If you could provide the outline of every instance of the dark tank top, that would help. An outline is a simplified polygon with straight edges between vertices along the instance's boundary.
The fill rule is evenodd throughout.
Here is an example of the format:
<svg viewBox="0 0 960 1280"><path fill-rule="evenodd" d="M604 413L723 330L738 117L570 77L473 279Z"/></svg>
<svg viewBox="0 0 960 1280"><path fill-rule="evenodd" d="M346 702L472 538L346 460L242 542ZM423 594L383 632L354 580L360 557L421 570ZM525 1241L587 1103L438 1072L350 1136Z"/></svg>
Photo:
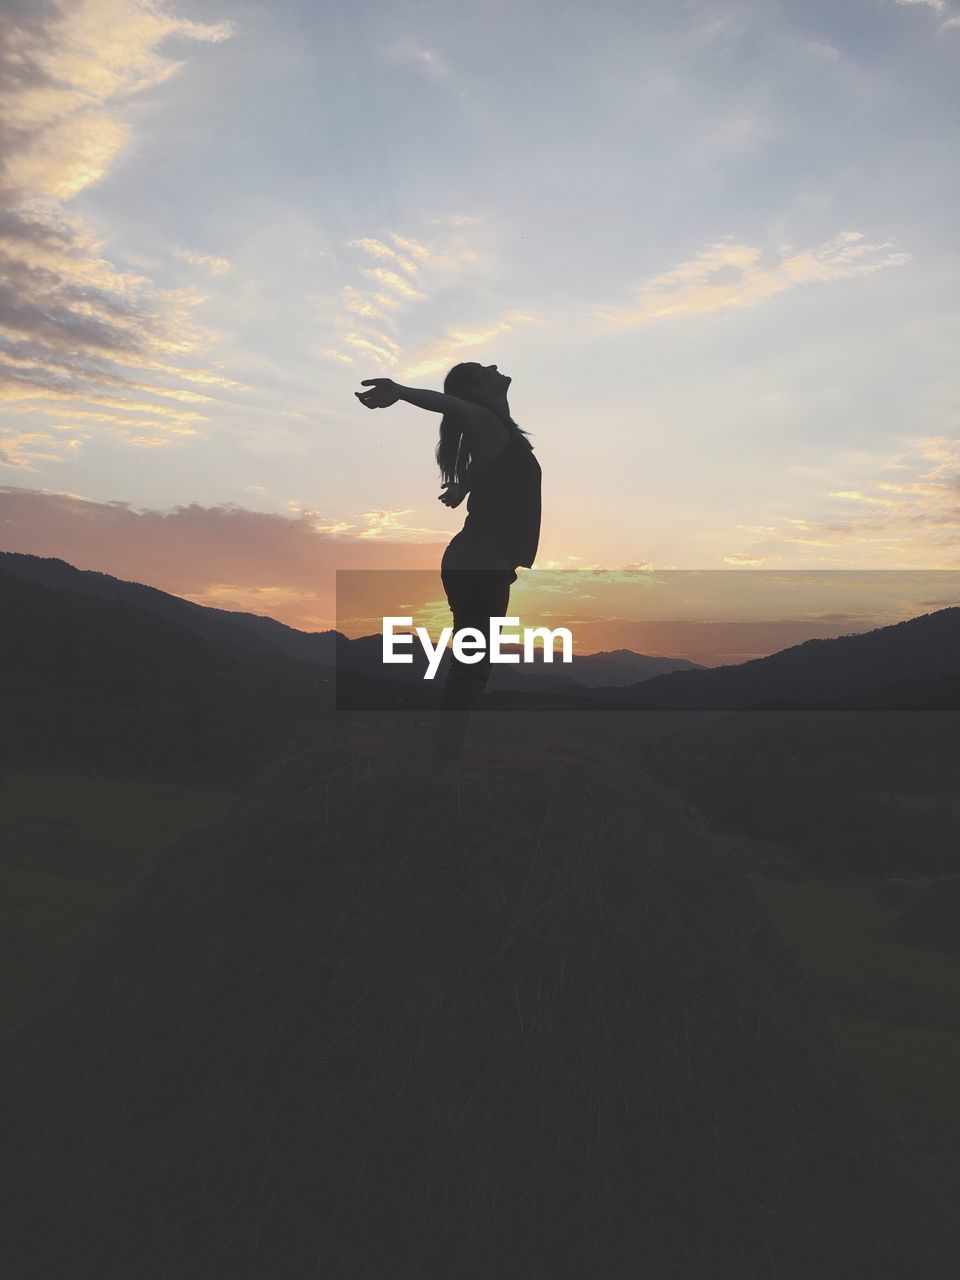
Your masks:
<svg viewBox="0 0 960 1280"><path fill-rule="evenodd" d="M541 468L525 437L511 428L507 444L490 462L470 470L470 490L467 505L467 517L458 539L490 542L511 566L532 566L538 549L541 515Z"/></svg>

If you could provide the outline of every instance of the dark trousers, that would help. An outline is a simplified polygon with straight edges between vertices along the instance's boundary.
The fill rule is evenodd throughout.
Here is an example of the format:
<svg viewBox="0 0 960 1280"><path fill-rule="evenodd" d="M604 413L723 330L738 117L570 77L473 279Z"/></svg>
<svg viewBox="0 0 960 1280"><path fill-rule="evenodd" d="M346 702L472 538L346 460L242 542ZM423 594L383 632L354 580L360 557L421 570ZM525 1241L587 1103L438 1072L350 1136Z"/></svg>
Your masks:
<svg viewBox="0 0 960 1280"><path fill-rule="evenodd" d="M490 618L507 616L511 583L515 576L510 570L486 570L459 569L442 571L441 578L453 616L454 633L466 628L475 628L486 637L486 646L481 661L470 663L460 661L451 648L450 663L439 703L440 709L473 709L482 694L490 675Z"/></svg>
<svg viewBox="0 0 960 1280"><path fill-rule="evenodd" d="M486 646L480 661L469 663L459 660L451 648L446 679L439 699L434 731L434 752L437 757L456 760L462 757L471 715L484 690L490 675L490 619L507 615L510 587L516 576L511 570L489 570L458 569L442 571L441 577L453 617L454 633L469 627L479 630L486 639Z"/></svg>

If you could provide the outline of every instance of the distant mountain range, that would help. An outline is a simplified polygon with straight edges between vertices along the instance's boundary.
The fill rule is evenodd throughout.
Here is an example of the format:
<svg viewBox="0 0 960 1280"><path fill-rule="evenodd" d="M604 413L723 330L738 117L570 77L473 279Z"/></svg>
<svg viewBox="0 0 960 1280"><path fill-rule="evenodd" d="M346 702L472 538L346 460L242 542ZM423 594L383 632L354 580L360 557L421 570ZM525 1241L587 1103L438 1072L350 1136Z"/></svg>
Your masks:
<svg viewBox="0 0 960 1280"><path fill-rule="evenodd" d="M70 627L90 669L147 666L154 672L174 669L200 683L213 671L232 672L231 680L256 681L267 672L291 690L303 682L314 692L325 688L326 705L332 705L333 676L344 677L361 704L372 707L428 705L441 681L444 667L431 687L421 680L425 660L414 645L414 664L383 667L379 634L351 640L338 631L306 633L263 616L197 605L155 588L76 568L61 560L16 553L0 553L0 645L6 644L7 682L19 661L27 661L54 643L61 668L79 659L65 657ZM625 649L575 657L573 663L493 668L491 700L521 691L538 697L553 689L555 705L608 708L732 710L750 708L831 707L857 709L886 706L895 709L956 707L960 682L960 607L950 607L861 634L807 641L774 654L733 666L703 668L682 659L654 658Z"/></svg>
<svg viewBox="0 0 960 1280"><path fill-rule="evenodd" d="M0 552L0 571L60 591L70 592L134 606L191 632L212 644L240 656L259 653L328 666L346 668L399 681L421 680L427 662L417 647L413 665L384 666L382 662L382 637L378 634L351 640L339 631L304 632L265 616L198 605L152 587L115 578L102 572L80 570L60 559ZM494 670L490 688L537 689L552 685L584 687L628 685L669 672L703 670L700 665L681 658L652 657L623 649L588 655L576 655L570 664L531 664L519 672L503 666ZM436 680L442 680L448 660L444 660Z"/></svg>
<svg viewBox="0 0 960 1280"><path fill-rule="evenodd" d="M594 687L612 687L637 683L658 675L681 671L705 670L700 665L681 658L650 657L627 649L586 655L574 655L570 663L562 663L557 655L553 662L544 662L542 651L537 651L533 662L520 665L495 665L491 670L489 689L540 691L557 687L587 691ZM382 659L382 637L380 633L351 640L342 636L337 658L338 665L400 682L421 681L427 664L421 646L415 645L409 651L414 660L410 664L384 665ZM443 681L449 662L449 652L440 663L434 684ZM503 644L503 652L520 651L519 647Z"/></svg>
<svg viewBox="0 0 960 1280"><path fill-rule="evenodd" d="M193 632L210 643L240 653L257 651L331 666L335 664L338 638L345 640L338 632L309 633L296 630L268 617L198 605L150 586L122 580L101 572L80 570L62 560L19 553L0 552L0 571L56 590L91 596L104 600L122 601Z"/></svg>
<svg viewBox="0 0 960 1280"><path fill-rule="evenodd" d="M864 633L828 639L811 639L774 654L735 665L662 675L626 687L590 689L590 699L635 708L710 709L804 706L866 707L883 704L902 709L920 702L935 705L938 690L949 696L960 674L960 607L951 607Z"/></svg>

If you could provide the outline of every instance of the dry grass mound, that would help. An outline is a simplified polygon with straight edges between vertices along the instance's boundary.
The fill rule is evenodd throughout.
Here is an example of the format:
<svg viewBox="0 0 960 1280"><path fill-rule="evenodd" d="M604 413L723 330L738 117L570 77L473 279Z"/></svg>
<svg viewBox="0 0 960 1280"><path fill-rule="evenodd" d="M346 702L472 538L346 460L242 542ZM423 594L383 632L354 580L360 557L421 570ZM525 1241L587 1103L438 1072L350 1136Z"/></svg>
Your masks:
<svg viewBox="0 0 960 1280"><path fill-rule="evenodd" d="M892 936L899 941L919 946L960 954L960 874L949 874L916 882L918 886L905 902L903 913L892 930Z"/></svg>
<svg viewBox="0 0 960 1280"><path fill-rule="evenodd" d="M228 818L198 832L162 864L16 1048L2 1119L12 1157L1 1188L14 1255L3 1273L18 1280L247 1280L660 1280L844 1280L947 1276L929 1221L828 1031L806 970L765 918L745 876L725 861L697 814L633 767L594 747L476 749L464 771L439 774L409 750L372 739L309 752L275 765Z"/></svg>

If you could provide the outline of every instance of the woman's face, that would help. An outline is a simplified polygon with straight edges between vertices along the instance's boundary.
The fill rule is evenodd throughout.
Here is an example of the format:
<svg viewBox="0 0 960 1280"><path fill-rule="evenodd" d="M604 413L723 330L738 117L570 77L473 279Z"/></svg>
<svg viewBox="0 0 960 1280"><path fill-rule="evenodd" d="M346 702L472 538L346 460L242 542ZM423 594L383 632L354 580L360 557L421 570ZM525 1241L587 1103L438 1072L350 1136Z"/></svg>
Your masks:
<svg viewBox="0 0 960 1280"><path fill-rule="evenodd" d="M505 394L512 380L509 376L501 373L495 363L488 366L476 365L476 384L481 391L499 397Z"/></svg>

